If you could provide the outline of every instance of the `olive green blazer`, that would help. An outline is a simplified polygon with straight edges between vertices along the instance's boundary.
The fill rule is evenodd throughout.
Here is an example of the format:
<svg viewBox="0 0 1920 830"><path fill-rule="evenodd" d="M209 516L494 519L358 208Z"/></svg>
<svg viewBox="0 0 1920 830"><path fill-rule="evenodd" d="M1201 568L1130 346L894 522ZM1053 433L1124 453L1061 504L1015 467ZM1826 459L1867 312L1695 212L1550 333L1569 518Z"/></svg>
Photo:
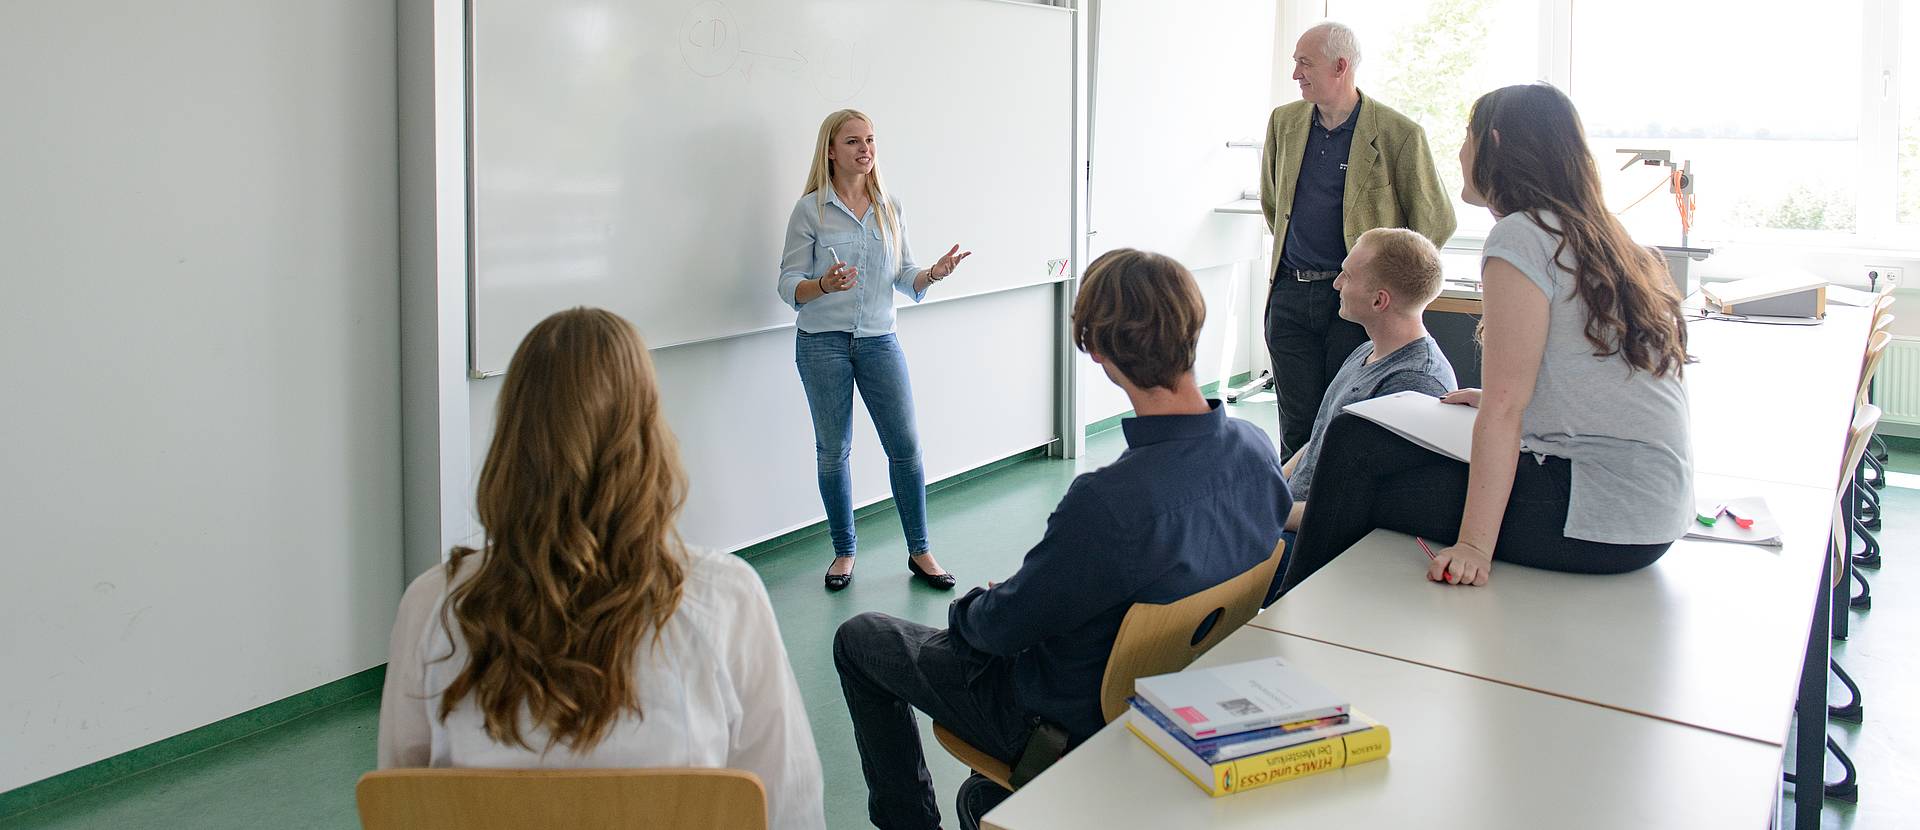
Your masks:
<svg viewBox="0 0 1920 830"><path fill-rule="evenodd" d="M1457 226L1450 195L1443 190L1422 128L1409 118L1363 95L1349 157L1344 189L1343 232L1349 252L1360 234L1377 227L1411 228L1441 246L1453 233ZM1303 100L1276 108L1271 115L1263 150L1261 197L1263 213L1274 236L1270 268L1279 268L1296 186L1312 120L1313 104Z"/></svg>

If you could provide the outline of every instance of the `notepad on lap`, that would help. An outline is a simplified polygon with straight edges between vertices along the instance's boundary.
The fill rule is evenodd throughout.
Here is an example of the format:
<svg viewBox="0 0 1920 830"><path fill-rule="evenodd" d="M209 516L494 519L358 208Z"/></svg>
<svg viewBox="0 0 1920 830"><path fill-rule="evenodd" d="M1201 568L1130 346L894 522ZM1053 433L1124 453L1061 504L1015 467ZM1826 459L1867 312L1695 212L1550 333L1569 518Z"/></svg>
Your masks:
<svg viewBox="0 0 1920 830"><path fill-rule="evenodd" d="M1709 526L1698 518L1689 524L1687 538L1706 539L1775 547L1782 546L1781 528L1769 509L1764 498L1758 496L1733 499L1696 498L1696 516L1705 517L1714 512L1716 507L1724 505L1729 515L1721 515ZM1751 528L1741 528L1738 519L1751 519Z"/></svg>
<svg viewBox="0 0 1920 830"><path fill-rule="evenodd" d="M1393 394L1344 406L1344 411L1370 420L1419 446L1462 462L1470 461L1473 427L1477 409L1469 406L1442 403L1439 398L1413 391L1404 391Z"/></svg>

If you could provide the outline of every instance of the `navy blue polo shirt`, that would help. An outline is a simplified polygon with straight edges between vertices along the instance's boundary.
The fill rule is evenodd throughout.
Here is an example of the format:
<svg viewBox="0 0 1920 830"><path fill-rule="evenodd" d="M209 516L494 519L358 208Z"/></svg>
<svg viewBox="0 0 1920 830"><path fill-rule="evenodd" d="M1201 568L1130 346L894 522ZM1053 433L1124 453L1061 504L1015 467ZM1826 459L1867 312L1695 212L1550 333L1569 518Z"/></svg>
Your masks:
<svg viewBox="0 0 1920 830"><path fill-rule="evenodd" d="M1344 235L1343 210L1346 169L1360 108L1358 104L1344 123L1330 130L1322 126L1318 106L1314 108L1289 217L1280 267L1287 269L1319 271L1338 271L1347 253Z"/></svg>
<svg viewBox="0 0 1920 830"><path fill-rule="evenodd" d="M1044 537L1026 555L1019 571L992 589L975 589L951 604L949 634L974 649L1010 661L1015 700L1027 711L1064 727L1077 743L1104 726L1099 694L1105 668L1125 612L1136 602L1167 603L1220 584L1269 558L1292 504L1273 442L1260 427L1228 416L1216 400L1207 414L1132 417L1121 422L1128 448L1114 463L1076 478L1048 521Z"/></svg>

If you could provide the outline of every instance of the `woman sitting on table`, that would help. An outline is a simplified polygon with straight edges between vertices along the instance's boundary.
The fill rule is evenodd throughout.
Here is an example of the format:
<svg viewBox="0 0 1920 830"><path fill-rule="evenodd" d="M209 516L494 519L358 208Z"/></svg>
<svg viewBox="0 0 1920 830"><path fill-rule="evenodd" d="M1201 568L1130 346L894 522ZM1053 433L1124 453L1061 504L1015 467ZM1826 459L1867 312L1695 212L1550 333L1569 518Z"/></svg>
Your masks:
<svg viewBox="0 0 1920 830"><path fill-rule="evenodd" d="M450 560L415 579L399 605L381 704L378 739L378 767L588 768L673 767L737 768L756 773L766 790L770 823L775 828L823 828L823 776L806 714L765 589L753 569L735 556L682 545L674 526L685 496L685 481L645 344L629 322L607 311L579 308L551 315L528 334L509 363L492 441L478 485L477 509L487 539L484 549L455 547Z"/></svg>
<svg viewBox="0 0 1920 830"><path fill-rule="evenodd" d="M1576 573L1623 573L1652 564L1684 533L1693 513L1689 407L1680 372L1687 360L1685 322L1661 258L1635 243L1604 205L1596 169L1571 100L1549 84L1502 87L1476 101L1461 154L1465 202L1489 208L1497 220L1483 247L1483 390L1460 390L1442 400L1477 407L1470 466L1428 451L1357 415L1341 415L1329 425L1314 487L1282 587L1289 590L1378 527L1450 543L1428 562L1427 578L1459 585L1486 585L1493 560Z"/></svg>

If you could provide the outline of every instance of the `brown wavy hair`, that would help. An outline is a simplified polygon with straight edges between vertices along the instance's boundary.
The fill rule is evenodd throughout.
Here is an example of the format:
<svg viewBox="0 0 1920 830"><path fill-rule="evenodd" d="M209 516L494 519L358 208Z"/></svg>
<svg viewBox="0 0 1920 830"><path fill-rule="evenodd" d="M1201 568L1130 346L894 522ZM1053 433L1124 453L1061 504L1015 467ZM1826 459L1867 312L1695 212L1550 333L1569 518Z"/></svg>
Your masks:
<svg viewBox="0 0 1920 830"><path fill-rule="evenodd" d="M649 630L655 642L680 601L686 573L685 550L674 526L687 489L674 438L662 412L653 366L643 340L628 321L603 309L576 308L547 317L525 337L510 362L498 404L495 430L478 485L477 508L488 542L473 576L451 591L441 621L460 633L469 650L467 662L443 694L439 710L442 720L471 694L494 741L532 750L521 730L521 714L549 733L549 743L583 751L595 746L624 712L641 713L632 666ZM457 546L447 567L450 575L479 550Z"/></svg>
<svg viewBox="0 0 1920 830"><path fill-rule="evenodd" d="M1092 262L1083 277L1071 318L1074 344L1083 351L1102 356L1133 384L1143 389L1162 388L1175 389L1183 375L1192 370L1196 361L1197 341L1206 313L1204 297L1190 271L1170 256L1123 247L1106 253Z"/></svg>
<svg viewBox="0 0 1920 830"><path fill-rule="evenodd" d="M1686 323L1662 257L1635 243L1605 206L1598 174L1577 112L1567 95L1547 83L1503 87L1481 97L1472 108L1467 139L1474 148L1473 170L1466 171L1474 187L1498 216L1523 213L1560 241L1553 257L1571 252L1577 292L1588 310L1584 333L1598 358L1620 354L1630 367L1660 376L1679 373L1688 359ZM1541 219L1542 212L1552 212L1558 225Z"/></svg>

